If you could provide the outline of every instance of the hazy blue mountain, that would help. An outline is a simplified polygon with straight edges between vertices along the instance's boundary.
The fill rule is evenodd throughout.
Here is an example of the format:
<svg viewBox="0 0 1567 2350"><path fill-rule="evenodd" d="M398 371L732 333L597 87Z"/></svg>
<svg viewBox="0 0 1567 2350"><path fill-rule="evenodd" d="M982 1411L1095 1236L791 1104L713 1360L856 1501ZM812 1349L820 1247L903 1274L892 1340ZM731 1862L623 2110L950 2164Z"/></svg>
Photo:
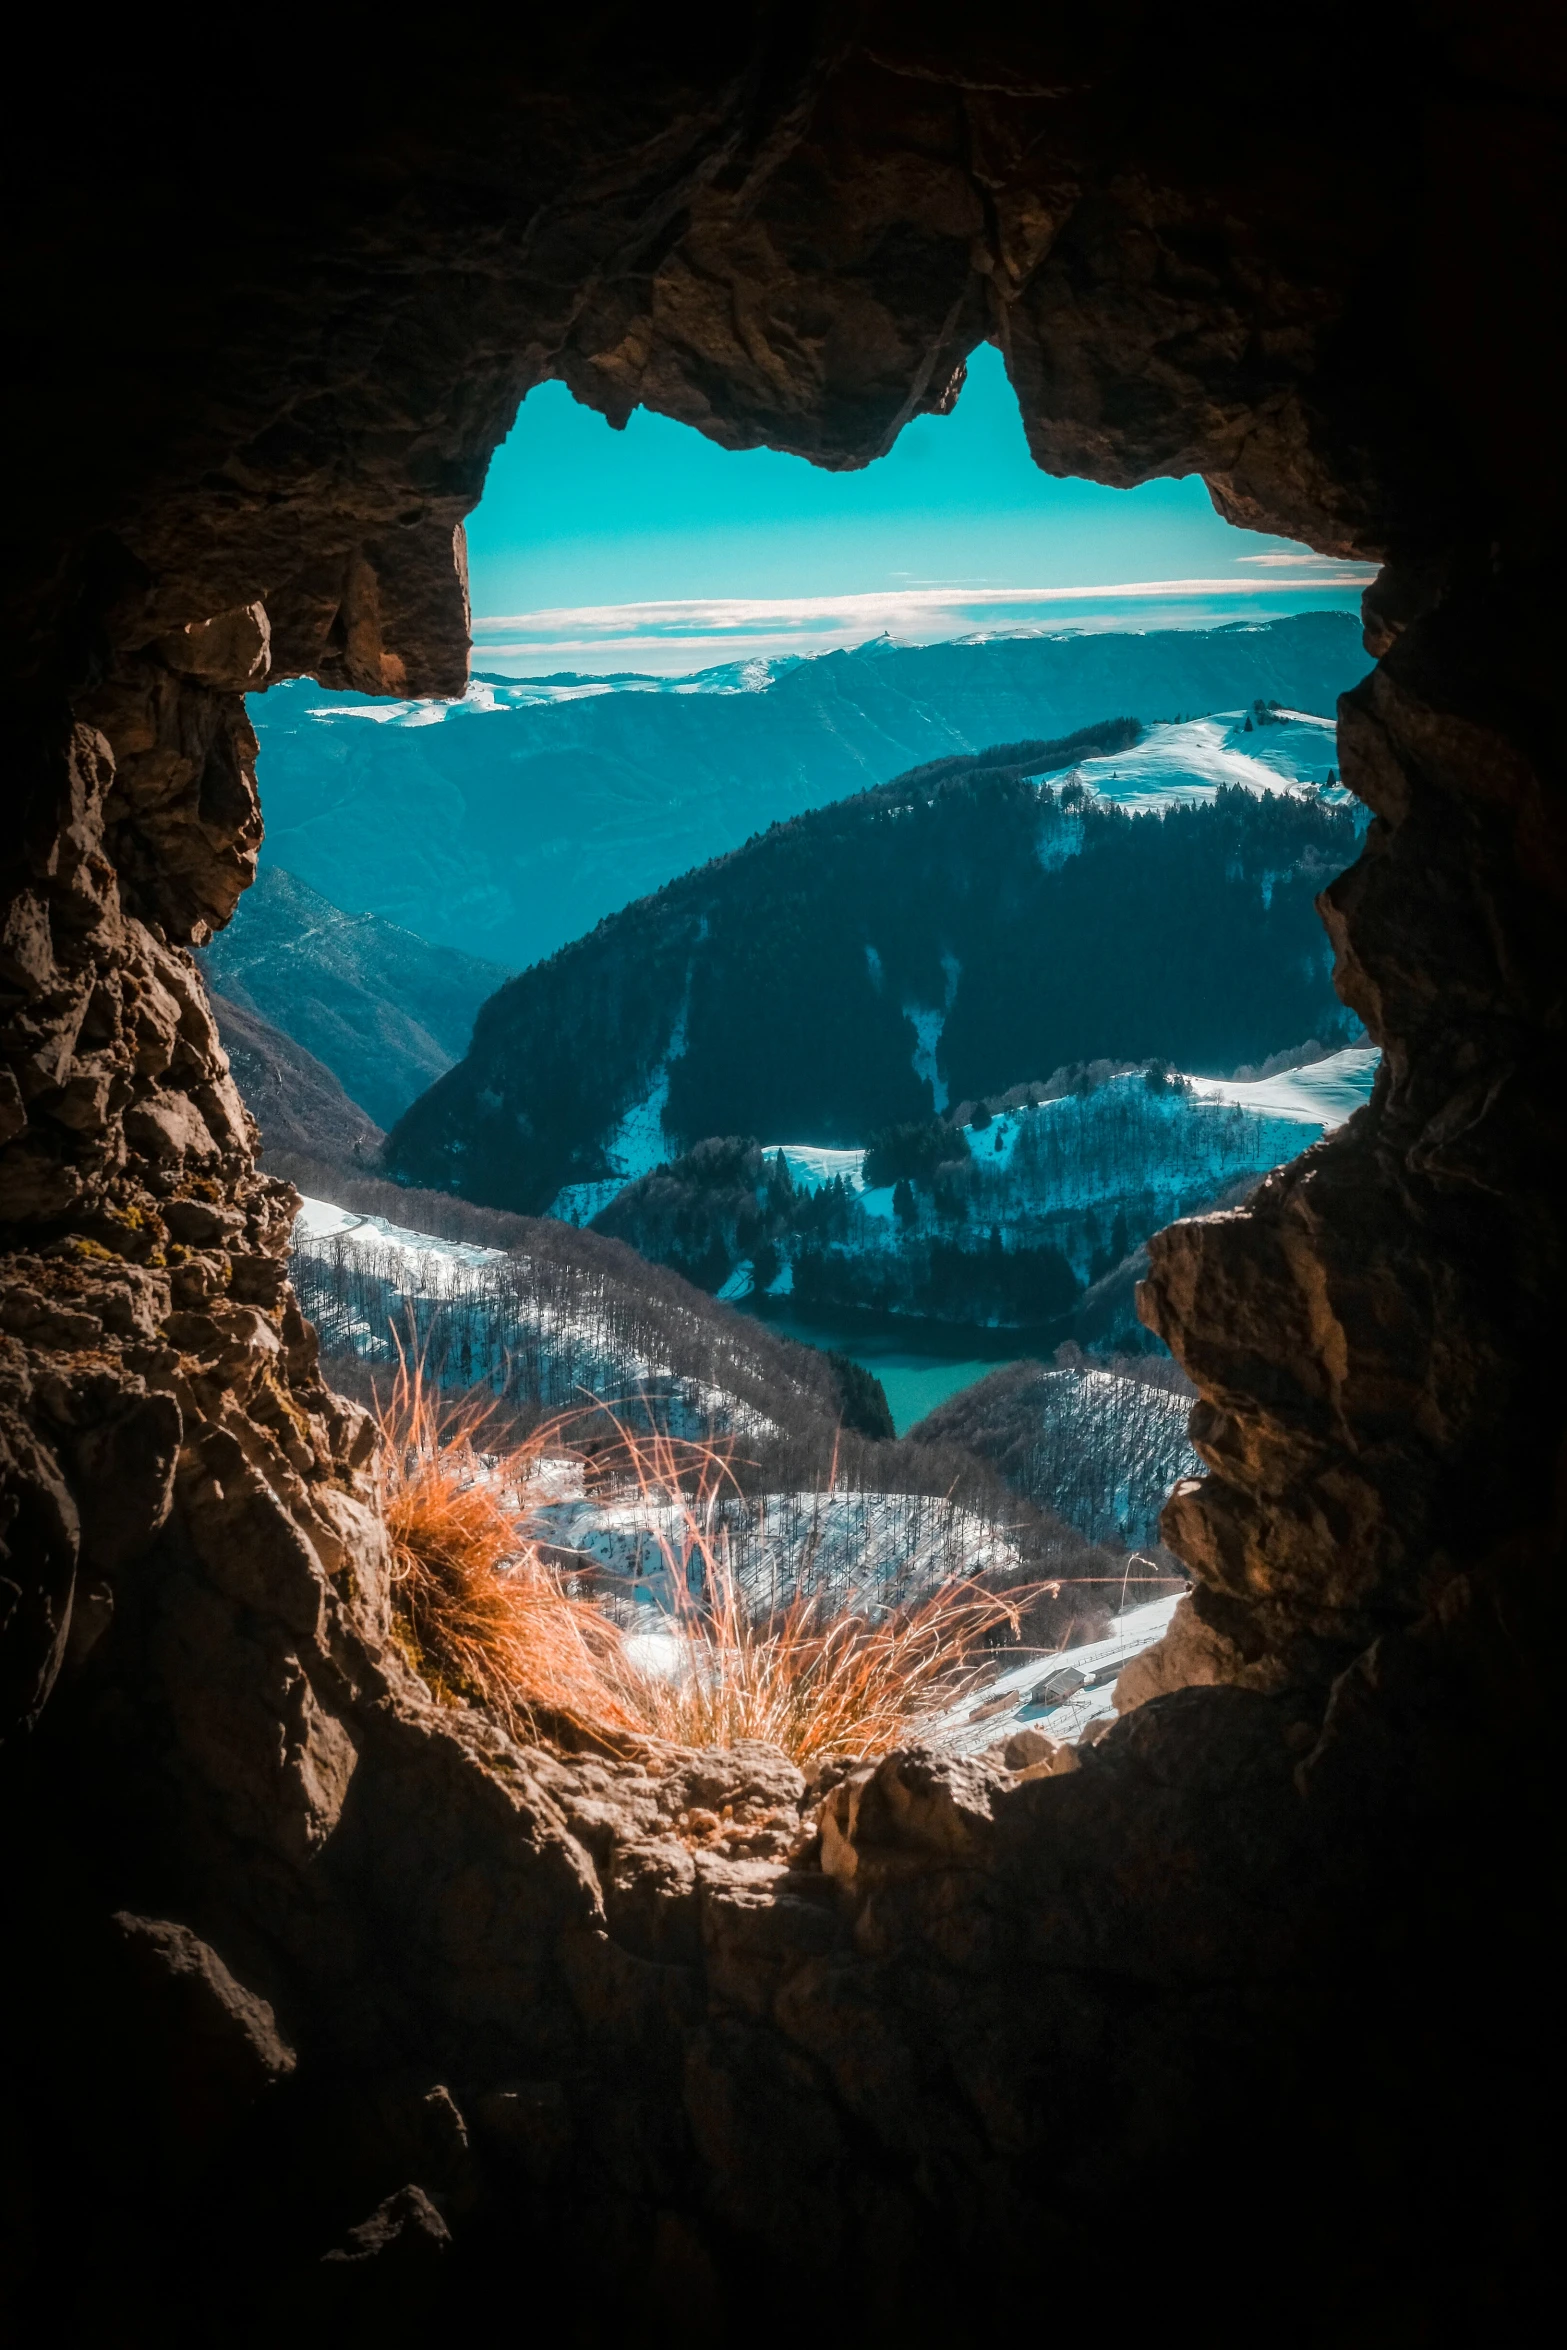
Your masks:
<svg viewBox="0 0 1567 2350"><path fill-rule="evenodd" d="M1210 786L1207 801L1129 813L1085 780L1127 766L1142 800L1149 730L1120 718L1064 739L945 759L853 798L796 818L632 906L502 989L481 1011L469 1054L404 1116L388 1141L388 1165L399 1178L501 1207L588 1219L622 1186L711 1135L852 1146L881 1126L924 1119L1076 1063L1158 1060L1217 1076L1309 1035L1337 1041L1342 1020L1313 896L1356 853L1357 817L1336 788Z"/></svg>
<svg viewBox="0 0 1567 2350"><path fill-rule="evenodd" d="M379 1126L387 1126L466 1051L478 1007L509 976L504 968L427 941L373 914L349 914L284 869L265 867L228 926L201 956L209 985L231 1004L270 1023L325 1066ZM309 1147L293 1138L289 1148Z"/></svg>
<svg viewBox="0 0 1567 2350"><path fill-rule="evenodd" d="M385 1137L374 1121L348 1096L335 1074L276 1025L214 992L211 1001L221 1040L241 1096L262 1132L263 1164L270 1165L280 1153L307 1154L333 1168L373 1168Z"/></svg>
<svg viewBox="0 0 1567 2350"><path fill-rule="evenodd" d="M877 643L815 659L741 662L688 679L559 677L522 683L480 678L461 704L372 701L297 681L250 700L261 743L267 862L283 866L338 905L375 913L421 936L517 969L542 959L610 914L781 820L860 792L922 763L1003 741L1062 736L1119 711L1148 723L1268 702L1326 717L1367 666L1357 621L1343 612L1210 630L1019 636L914 648Z"/></svg>

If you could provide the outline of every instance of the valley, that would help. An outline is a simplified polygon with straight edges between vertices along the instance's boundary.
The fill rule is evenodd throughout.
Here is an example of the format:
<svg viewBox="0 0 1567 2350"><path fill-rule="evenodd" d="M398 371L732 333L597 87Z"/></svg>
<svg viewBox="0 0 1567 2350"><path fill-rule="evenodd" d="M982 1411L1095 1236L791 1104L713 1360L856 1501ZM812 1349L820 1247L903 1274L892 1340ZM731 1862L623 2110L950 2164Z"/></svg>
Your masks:
<svg viewBox="0 0 1567 2350"><path fill-rule="evenodd" d="M879 1383L843 1355L792 1339L650 1267L619 1243L550 1222L447 1209L432 1196L400 1194L372 1179L334 1187L357 1205L306 1197L295 1225L290 1274L338 1385L371 1401L387 1394L406 1360L446 1387L495 1399L515 1434L528 1437L555 1462L529 1518L531 1535L573 1567L603 1576L630 1629L648 1630L676 1607L669 1580L683 1554L694 1486L704 1542L719 1540L747 1604L762 1615L806 1592L842 1607L900 1606L958 1581L1023 1596L1012 1636L1057 1645L1107 1622L1110 1593L1130 1583L1179 1589L1182 1577L1165 1554L1130 1556L1155 1540L1150 1527L1115 1498L1159 1485L1170 1450L1166 1392L1142 1378L1095 1372L1121 1399L1114 1414L1089 1387L1095 1420L1115 1432L1111 1487L1096 1486L1093 1532L1052 1508L1033 1453L1028 1467L948 1435L938 1413L893 1434ZM387 1206L449 1226L445 1235L389 1219ZM638 1471L648 1453L660 1464L656 1480Z"/></svg>
<svg viewBox="0 0 1567 2350"><path fill-rule="evenodd" d="M228 928L218 933L202 956L210 988L241 1011L274 1024L327 1067L376 1124L387 1128L467 1050L477 1009L509 976L503 968L413 934L370 912L351 915L279 866L262 869Z"/></svg>
<svg viewBox="0 0 1567 2350"><path fill-rule="evenodd" d="M814 1318L799 1311L792 1296L772 1296L741 1285L745 1293L726 1300L762 1320L781 1336L847 1357L876 1379L885 1395L894 1432L902 1436L951 1397L1015 1360L1019 1341L1014 1333L852 1309L833 1318Z"/></svg>
<svg viewBox="0 0 1567 2350"><path fill-rule="evenodd" d="M809 1589L836 1608L907 1608L953 1579L1033 1592L1009 1639L1045 1651L1109 1638L1182 1584L1157 1535L1164 1495L1202 1467L1185 1431L1189 1390L1134 1308L1149 1235L1177 1217L1224 1208L1368 1100L1378 1063L1335 998L1314 895L1356 852L1364 816L1338 783L1330 671L1354 662L1334 614L1153 637L1019 639L743 665L686 679L480 681L457 706L269 698L281 854L372 906L348 913L306 875L275 861L203 960L271 1167L307 1195L294 1235L293 1280L338 1384L370 1401L412 1359L451 1396L483 1396L556 1461L534 1501L533 1538L591 1580L632 1641L656 1638L680 1608L671 1561L717 1542L747 1606L764 1614ZM468 950L506 938L508 959L528 958L509 867L530 846L540 790L592 834L594 800L538 744L587 760L614 754L643 779L598 839L603 917L516 975ZM397 832L402 776L444 758L452 778L440 839ZM704 830L720 851L628 901L628 891ZM765 815L774 790L785 812L731 844L737 809ZM720 779L759 742L769 748L726 793ZM664 788L680 825L661 834L649 815ZM469 827L482 803L493 839L478 857ZM443 859L492 896L464 899ZM863 786L909 750L931 754ZM674 791L677 767L713 788Z"/></svg>

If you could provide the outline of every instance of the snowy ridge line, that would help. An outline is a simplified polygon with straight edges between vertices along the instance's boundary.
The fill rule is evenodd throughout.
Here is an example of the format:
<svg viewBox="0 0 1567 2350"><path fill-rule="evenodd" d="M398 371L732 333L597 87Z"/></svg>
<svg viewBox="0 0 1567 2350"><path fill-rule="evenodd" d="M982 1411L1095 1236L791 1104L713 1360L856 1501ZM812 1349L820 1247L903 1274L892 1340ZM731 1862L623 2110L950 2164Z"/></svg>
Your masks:
<svg viewBox="0 0 1567 2350"><path fill-rule="evenodd" d="M307 711L311 718L328 722L348 718L407 728L441 723L453 718L486 716L516 709L595 698L614 693L697 695L755 694L764 691L809 655L756 655L678 676L626 670L597 675L566 671L531 679L506 679L493 675L474 675L462 697L447 701L410 699L326 705Z"/></svg>
<svg viewBox="0 0 1567 2350"><path fill-rule="evenodd" d="M1249 1108L1271 1119L1295 1119L1329 1133L1368 1101L1381 1059L1379 1047L1351 1047L1322 1061L1263 1079L1245 1082L1192 1077L1188 1081L1200 1099Z"/></svg>

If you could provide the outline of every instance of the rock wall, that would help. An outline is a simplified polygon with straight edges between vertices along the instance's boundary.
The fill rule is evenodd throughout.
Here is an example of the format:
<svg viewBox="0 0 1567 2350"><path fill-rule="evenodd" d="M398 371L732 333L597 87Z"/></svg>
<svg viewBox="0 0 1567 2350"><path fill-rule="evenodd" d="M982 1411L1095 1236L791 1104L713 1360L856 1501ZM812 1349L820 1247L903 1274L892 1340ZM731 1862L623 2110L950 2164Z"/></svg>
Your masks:
<svg viewBox="0 0 1567 2350"><path fill-rule="evenodd" d="M12 772L0 883L5 1648L9 2290L57 2335L251 2342L285 2324L409 2339L506 2303L585 2342L797 2332L964 2340L1017 2312L1141 2319L1198 2290L1211 2332L1330 2342L1498 2330L1539 2259L1545 1666L1561 1531L1561 746L1547 686L1560 633L1558 439L1550 424L1562 214L1548 102L1562 85L1552 26L1526 9L1322 10L1282 25L1213 1L960 28L932 6L575 15L413 61L324 26L286 70L248 53L48 55L11 160L25 363L14 376L5 688ZM1199 469L1235 518L1388 562L1367 615L1379 669L1343 710L1343 774L1378 813L1363 858L1323 899L1343 990L1387 1055L1373 1105L1240 1210L1162 1235L1145 1297L1201 1391L1193 1428L1210 1475L1176 1494L1166 1524L1199 1592L1078 1772L1030 1780L910 1755L806 1786L766 1754L608 1761L535 1747L430 1698L391 1645L366 1422L325 1390L281 1265L291 1195L261 1175L188 950L226 920L253 871L261 823L243 691L293 673L373 691L460 691L468 638L459 526L521 393L550 374L616 418L641 399L724 440L860 464L952 391L969 348L1000 339L1040 462L1113 482Z"/></svg>

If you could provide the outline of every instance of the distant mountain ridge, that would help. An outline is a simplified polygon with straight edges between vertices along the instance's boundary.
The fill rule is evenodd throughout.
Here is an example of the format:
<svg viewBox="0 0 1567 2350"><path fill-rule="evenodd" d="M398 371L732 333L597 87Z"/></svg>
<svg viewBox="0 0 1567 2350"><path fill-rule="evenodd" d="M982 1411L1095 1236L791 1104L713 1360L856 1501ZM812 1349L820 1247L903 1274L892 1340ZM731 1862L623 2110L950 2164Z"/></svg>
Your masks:
<svg viewBox="0 0 1567 2350"><path fill-rule="evenodd" d="M682 681L569 677L520 684L481 678L463 703L385 703L296 681L251 698L268 824L264 854L339 906L369 910L427 939L519 969L552 953L609 914L788 817L857 793L935 758L975 753L996 740L1061 737L1120 710L1146 723L1266 701L1327 718L1368 666L1355 617L1330 612L1210 629L1011 637L910 648L878 643L809 660L737 663Z"/></svg>
<svg viewBox="0 0 1567 2350"><path fill-rule="evenodd" d="M478 1007L510 976L504 968L430 942L372 914L350 914L278 866L264 867L230 923L200 956L209 984L230 1003L283 1031L332 1073L378 1125L387 1127L466 1051Z"/></svg>
<svg viewBox="0 0 1567 2350"><path fill-rule="evenodd" d="M1305 1034L1334 1038L1342 1026L1314 895L1355 854L1357 816L1317 790L1260 794L1223 786L1209 803L1129 816L1062 771L1136 746L1143 731L1131 720L1105 720L1069 738L940 760L857 797L794 819L634 905L502 990L480 1013L470 1054L408 1112L388 1139L387 1165L400 1179L528 1213L594 1214L622 1184L708 1135L780 1135L822 1145L862 1143L877 1126L924 1117L1070 1063L1149 1058L1219 1074Z"/></svg>

